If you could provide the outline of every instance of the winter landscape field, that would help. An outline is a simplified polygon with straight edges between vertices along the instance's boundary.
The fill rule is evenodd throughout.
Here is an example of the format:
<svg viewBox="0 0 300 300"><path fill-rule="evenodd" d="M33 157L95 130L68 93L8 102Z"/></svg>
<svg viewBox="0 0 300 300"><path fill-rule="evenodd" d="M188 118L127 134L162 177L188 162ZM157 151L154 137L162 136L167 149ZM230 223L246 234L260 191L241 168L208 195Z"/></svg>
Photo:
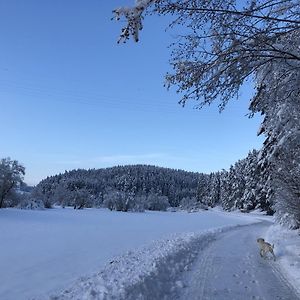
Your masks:
<svg viewBox="0 0 300 300"><path fill-rule="evenodd" d="M0 123L1 127L0 150L0 300L300 300L300 0L140 0L80 1L0 0Z"/></svg>
<svg viewBox="0 0 300 300"><path fill-rule="evenodd" d="M76 210L69 208L53 208L55 209L38 211L9 209L0 210L1 246L0 266L0 299L12 300L19 299L78 299L170 299L177 296L183 299L241 299L245 286L249 286L248 295L258 297L252 299L269 299L284 292L294 296L293 289L289 290L277 274L285 244L275 251L279 258L276 263L262 260L259 256L255 238L259 236L266 236L268 228L272 222L271 218L258 214L247 215L235 213L225 213L219 210L204 211L195 213L179 212L159 212L133 213L112 212L105 209L94 209ZM227 235L236 231L235 235L239 245L234 245L241 253L231 259L234 266L229 266L221 273L230 280L221 280L223 285L209 273L208 266L198 266L197 260L207 257L206 250L217 242L225 248ZM267 277L263 277L243 261L250 258L265 266L275 279L282 283L271 293L265 289L257 291L251 288L254 280L259 287L261 279L270 289L273 285ZM195 280L187 280L195 268L210 282L211 287L194 285ZM213 259L226 258L227 263L233 249L228 251L221 248L215 251ZM235 290L230 281L231 278L242 281ZM237 278L252 270L250 278ZM299 266L300 257L293 261L296 270ZM251 247L245 251L244 240ZM298 277L293 279L299 281L299 269L295 272ZM196 298L202 292L204 298ZM223 234L226 240L219 239ZM209 290L216 294L207 294ZM227 292L226 298L223 291ZM189 296L183 295L190 292Z"/></svg>

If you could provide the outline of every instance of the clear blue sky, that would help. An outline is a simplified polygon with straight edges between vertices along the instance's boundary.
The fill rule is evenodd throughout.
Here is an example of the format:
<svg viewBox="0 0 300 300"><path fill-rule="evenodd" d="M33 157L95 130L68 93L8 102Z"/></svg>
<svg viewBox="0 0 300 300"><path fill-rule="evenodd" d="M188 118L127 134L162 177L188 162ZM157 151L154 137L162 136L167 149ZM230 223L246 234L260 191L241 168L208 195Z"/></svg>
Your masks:
<svg viewBox="0 0 300 300"><path fill-rule="evenodd" d="M26 168L25 182L35 184L46 176L76 168L99 168L122 164L152 164L167 167L204 172L226 169L237 160L246 156L249 150L261 147L262 137L255 136L260 122L259 116L252 119L246 117L251 89L247 88L242 92L241 99L232 101L223 113L219 114L216 105L202 110L194 110L190 107L182 108L177 103L181 98L173 90L168 91L163 87L164 75L168 68L169 51L168 45L174 32L164 30L167 23L165 18L151 17L146 20L140 43L131 42L121 46L116 43L122 24L110 20L113 8L131 3L134 0L88 0L50 0L46 1L34 0L1 0L0 5L0 92L1 124L0 157L10 157L23 163Z"/></svg>

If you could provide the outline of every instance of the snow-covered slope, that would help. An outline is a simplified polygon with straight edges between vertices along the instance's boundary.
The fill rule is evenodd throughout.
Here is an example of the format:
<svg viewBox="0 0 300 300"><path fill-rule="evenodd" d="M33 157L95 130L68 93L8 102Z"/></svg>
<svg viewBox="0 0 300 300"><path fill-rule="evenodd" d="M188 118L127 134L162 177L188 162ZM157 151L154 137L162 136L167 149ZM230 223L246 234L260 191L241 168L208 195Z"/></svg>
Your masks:
<svg viewBox="0 0 300 300"><path fill-rule="evenodd" d="M111 212L107 210L88 209L81 211L70 209L56 209L41 211L29 211L9 209L2 209L0 213L0 236L1 240L0 271L0 299L16 299L20 300L55 293L64 289L81 276L86 276L99 271L108 265L114 266L116 257L121 255L128 251L136 250L153 257L144 263L149 263L157 261L161 255L164 256L176 250L188 251L195 241L199 242L198 235L209 229L251 223L254 219L249 217L208 211L190 214L183 212L161 212L129 213ZM128 254L124 255L133 260L141 258L143 254ZM128 269L128 264L123 266ZM162 245L166 245L165 249Z"/></svg>

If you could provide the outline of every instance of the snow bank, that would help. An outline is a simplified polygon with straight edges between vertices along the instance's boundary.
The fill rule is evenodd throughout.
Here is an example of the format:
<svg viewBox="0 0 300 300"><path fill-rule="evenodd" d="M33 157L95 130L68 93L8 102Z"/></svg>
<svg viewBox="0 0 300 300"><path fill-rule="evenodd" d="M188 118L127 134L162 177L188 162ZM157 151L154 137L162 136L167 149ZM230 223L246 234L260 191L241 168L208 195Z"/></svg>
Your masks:
<svg viewBox="0 0 300 300"><path fill-rule="evenodd" d="M280 269L280 270L297 291L300 295L300 237L299 232L286 229L279 225L272 225L266 233L265 239L272 244L274 244L274 251L277 258L277 265Z"/></svg>
<svg viewBox="0 0 300 300"><path fill-rule="evenodd" d="M223 208L219 206L217 206L210 210L214 212L214 213L218 213L221 215L229 215L233 217L239 218L244 221L247 220L251 222L255 221L253 220L260 221L267 221L273 223L275 222L274 217L275 216L272 216L266 215L266 212L259 210L261 209L256 209L252 211L245 213L246 212L242 212L238 209L231 211L228 212L223 210Z"/></svg>
<svg viewBox="0 0 300 300"><path fill-rule="evenodd" d="M109 299L171 299L176 290L183 287L183 283L178 280L180 273L187 270L201 249L215 239L218 233L231 229L233 226L211 230L201 233L187 233L179 235L175 235L169 239L157 241L150 246L134 251L130 251L125 254L114 259L100 272L88 277L79 279L68 289L56 295L50 296L51 300L84 299L96 299L100 300Z"/></svg>

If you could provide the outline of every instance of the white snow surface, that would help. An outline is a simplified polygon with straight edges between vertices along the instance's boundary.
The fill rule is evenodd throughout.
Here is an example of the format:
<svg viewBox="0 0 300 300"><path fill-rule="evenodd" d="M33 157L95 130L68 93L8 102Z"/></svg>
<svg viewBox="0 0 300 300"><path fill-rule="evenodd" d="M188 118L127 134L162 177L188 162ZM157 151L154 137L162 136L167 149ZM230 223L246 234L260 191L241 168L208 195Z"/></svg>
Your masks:
<svg viewBox="0 0 300 300"><path fill-rule="evenodd" d="M105 299L106 295L110 295L108 299L121 298L134 286L131 292L137 300L140 294L146 291L153 293L156 289L160 294L159 283L153 279L158 271L166 289L168 281L175 278L175 273L186 268L199 249L209 242L221 228L246 224L257 222L257 218L252 216L224 213L217 211L206 211L189 214L185 212L159 212L131 213L113 212L102 209L92 209L78 210L57 208L52 210L34 211L11 209L0 209L0 299L13 300L49 298L50 294L52 299ZM164 275L168 274L168 278L163 280ZM174 282L180 286L181 282Z"/></svg>
<svg viewBox="0 0 300 300"><path fill-rule="evenodd" d="M103 270L89 277L82 278L78 280L69 288L58 294L52 296L49 298L58 300L75 299L123 299L129 300L140 299L172 299L172 292L178 287L183 285L182 281L177 280L180 273L188 269L201 248L205 247L214 237L217 232L221 232L223 229L216 229L209 232L200 234L191 233L182 234L177 236L175 235L167 239L154 242L149 246L143 248L132 252L130 251L123 255L111 261Z"/></svg>
<svg viewBox="0 0 300 300"><path fill-rule="evenodd" d="M197 300L201 299L214 300L248 300L252 299L263 300L272 300L276 299L293 300L300 300L299 296L289 281L282 274L278 269L277 262L273 261L272 257L262 258L259 254L259 248L256 241L258 237L263 236L270 226L270 222L262 222L245 226L236 227L216 235L216 239L209 243L205 248L200 250L198 255L193 262L189 271L183 273L179 278L185 288L176 290L178 291L168 300Z"/></svg>
<svg viewBox="0 0 300 300"><path fill-rule="evenodd" d="M297 290L300 295L300 231L287 229L279 225L273 224L267 231L265 235L265 240L274 245L274 251L277 258L277 265L279 266L280 270L289 281Z"/></svg>

